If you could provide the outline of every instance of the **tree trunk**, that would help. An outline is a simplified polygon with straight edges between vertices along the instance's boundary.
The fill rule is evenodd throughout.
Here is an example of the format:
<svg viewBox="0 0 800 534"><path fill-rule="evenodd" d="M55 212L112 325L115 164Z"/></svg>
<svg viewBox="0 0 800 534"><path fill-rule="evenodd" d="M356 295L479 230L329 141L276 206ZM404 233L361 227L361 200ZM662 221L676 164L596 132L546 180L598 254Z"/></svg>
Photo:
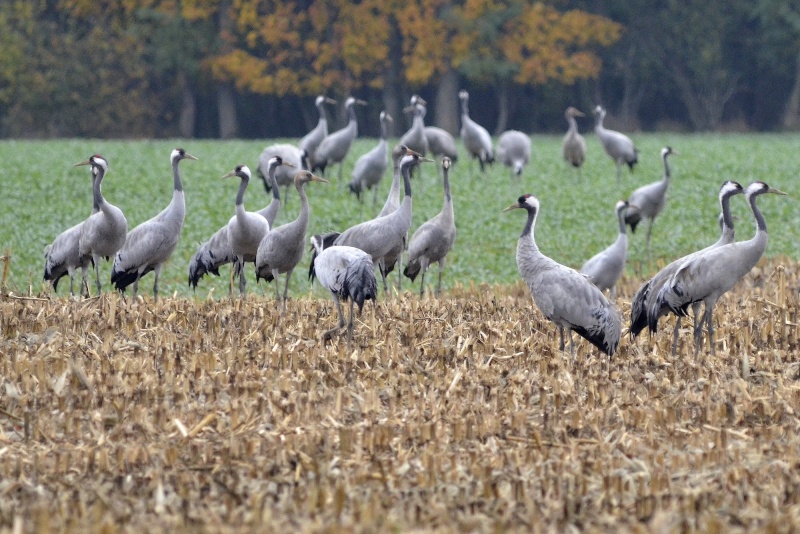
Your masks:
<svg viewBox="0 0 800 534"><path fill-rule="evenodd" d="M439 81L436 94L435 125L447 131L455 137L458 137L460 129L459 122L459 105L457 96L458 92L458 76L455 70L451 69L444 73Z"/></svg>
<svg viewBox="0 0 800 534"><path fill-rule="evenodd" d="M494 136L498 136L507 129L509 112L509 99L508 80L501 80L497 86L498 112L497 121L494 132Z"/></svg>
<svg viewBox="0 0 800 534"><path fill-rule="evenodd" d="M389 48L387 67L384 73L384 80L382 96L383 108L393 119L395 123L389 125L389 136L401 135L405 124L401 102L400 87L402 83L402 44L401 35L396 20L391 16L390 25Z"/></svg>
<svg viewBox="0 0 800 534"><path fill-rule="evenodd" d="M182 101L179 119L179 130L181 137L188 139L195 137L196 110L197 111L196 99L188 80L188 78L185 72L179 72L179 82L181 86L182 94Z"/></svg>
<svg viewBox="0 0 800 534"><path fill-rule="evenodd" d="M233 87L227 83L221 83L218 88L218 105L219 127L219 135L221 139L230 139L236 137L238 130L238 123L236 114L235 95Z"/></svg>
<svg viewBox="0 0 800 534"><path fill-rule="evenodd" d="M795 81L786 106L782 122L785 129L792 130L800 129L800 51L796 57L795 77Z"/></svg>
<svg viewBox="0 0 800 534"><path fill-rule="evenodd" d="M638 112L644 93L643 85L640 83L639 66L636 55L636 47L632 46L628 51L622 66L623 74L623 94L620 106L619 118L626 131L634 131L639 129Z"/></svg>

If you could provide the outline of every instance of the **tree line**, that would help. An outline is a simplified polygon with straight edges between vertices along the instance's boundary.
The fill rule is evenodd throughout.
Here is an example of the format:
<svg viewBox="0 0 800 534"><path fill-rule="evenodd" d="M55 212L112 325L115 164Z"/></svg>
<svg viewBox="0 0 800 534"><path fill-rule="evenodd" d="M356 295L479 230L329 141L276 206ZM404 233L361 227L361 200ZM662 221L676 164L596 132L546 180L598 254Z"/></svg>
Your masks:
<svg viewBox="0 0 800 534"><path fill-rule="evenodd" d="M552 0L541 2L514 0L126 0L10 0L0 5L0 136L20 138L59 137L299 137L317 121L312 99L319 93L342 99L351 93L371 103L361 114L362 134L377 135L379 110L384 109L398 119L411 94L420 94L429 104L427 122L457 133L459 125L457 94L460 88L469 89L471 116L496 133L512 128L528 132L556 132L564 129L563 110L571 104L588 112L594 104L604 104L618 125L630 130L779 130L800 128L800 6L781 0L640 0Z"/></svg>

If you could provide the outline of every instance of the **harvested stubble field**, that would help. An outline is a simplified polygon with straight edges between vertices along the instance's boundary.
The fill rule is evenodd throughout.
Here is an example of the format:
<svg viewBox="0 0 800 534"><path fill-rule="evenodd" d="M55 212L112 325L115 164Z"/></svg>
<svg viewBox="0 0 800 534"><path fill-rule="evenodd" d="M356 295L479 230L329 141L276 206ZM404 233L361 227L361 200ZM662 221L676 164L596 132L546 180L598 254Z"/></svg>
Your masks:
<svg viewBox="0 0 800 534"><path fill-rule="evenodd" d="M87 531L167 532L210 531L579 531L790 531L800 528L800 466L797 307L800 268L787 260L766 261L717 305L717 357L691 355L690 332L684 329L679 356L670 357L671 324L653 339L623 340L619 354L610 362L581 341L574 361L558 351L556 330L541 318L524 286L456 288L440 300L404 294L366 306L351 349L343 337L323 345L319 334L336 320L332 302L305 298L292 301L280 323L271 301L256 296L246 300L122 299L112 294L85 301L4 297L0 301L3 351L0 399L0 529L6 532ZM626 314L638 281L628 280L621 286L621 307Z"/></svg>

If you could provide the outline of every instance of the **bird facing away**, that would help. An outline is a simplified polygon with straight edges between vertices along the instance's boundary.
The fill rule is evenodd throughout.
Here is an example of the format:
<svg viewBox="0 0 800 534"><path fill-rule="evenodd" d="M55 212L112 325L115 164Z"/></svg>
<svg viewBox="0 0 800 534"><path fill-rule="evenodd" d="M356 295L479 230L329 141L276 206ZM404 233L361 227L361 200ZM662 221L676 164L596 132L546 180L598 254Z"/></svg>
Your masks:
<svg viewBox="0 0 800 534"><path fill-rule="evenodd" d="M315 100L315 105L319 114L318 124L299 141L298 146L301 151L305 151L308 157L312 162L316 150L324 137L328 135L327 115L324 107L325 103L336 104L336 101L323 95L318 95Z"/></svg>
<svg viewBox="0 0 800 534"><path fill-rule="evenodd" d="M684 261L714 248L734 242L734 227L730 209L730 198L744 192L742 186L734 181L724 181L720 188L718 197L721 213L721 234L717 242L703 249L677 259L663 268L650 279L640 286L632 299L630 335L636 337L648 324L648 314L655 304L657 296L664 284L668 282ZM656 309L656 315L650 323L654 333L660 317L668 313L669 309L665 307ZM679 316L674 326L672 352L676 352L681 319ZM693 304L695 323L698 319L700 303Z"/></svg>
<svg viewBox="0 0 800 534"><path fill-rule="evenodd" d="M52 243L45 248L45 265L43 279L52 283L53 291L57 292L57 286L60 279L68 274L70 281L70 294L74 296L74 276L77 269L82 266L79 250L80 237L83 225L86 219L59 234ZM91 166L92 184L96 180L98 170L97 166ZM93 204L92 215L100 211L97 199L93 197ZM85 257L84 262L89 261ZM81 286L81 292L85 289Z"/></svg>
<svg viewBox="0 0 800 534"><path fill-rule="evenodd" d="M378 187L388 166L388 124L393 121L392 117L383 110L379 115L381 130L381 135L378 144L372 149L358 158L352 172L352 177L349 187L350 191L355 194L361 200L361 193L374 188L373 199L373 204L377 204L377 197Z"/></svg>
<svg viewBox="0 0 800 534"><path fill-rule="evenodd" d="M429 150L427 138L425 132L424 118L426 114L425 102L415 95L413 96L411 105L405 108L403 111L412 113L412 124L408 131L406 131L400 139L399 144L406 146L412 150L425 156Z"/></svg>
<svg viewBox="0 0 800 534"><path fill-rule="evenodd" d="M289 187L293 184L293 180L296 169L308 169L308 159L302 150L290 144L281 143L266 146L260 155L258 165L256 170L264 185L265 189L268 193L275 187L269 173L270 160L274 157L280 157L283 162L282 166L276 167L274 175L274 181L279 186L284 187L284 202L288 195Z"/></svg>
<svg viewBox="0 0 800 534"><path fill-rule="evenodd" d="M569 127L563 139L563 156L565 160L575 168L580 169L585 159L586 149L586 143L584 137L579 133L576 118L585 116L585 114L573 107L568 107L565 114Z"/></svg>
<svg viewBox="0 0 800 534"><path fill-rule="evenodd" d="M526 193L504 211L520 208L527 210L528 216L517 246L516 259L519 271L530 290L534 301L545 317L559 327L560 341L560 350L564 351L564 331L575 331L603 352L610 356L614 354L618 346L621 330L621 315L615 306L608 301L601 291L584 276L573 269L558 263L541 253L535 241L534 230L539 208L538 198ZM570 335L570 354L574 356L573 341Z"/></svg>
<svg viewBox="0 0 800 534"><path fill-rule="evenodd" d="M410 170L422 161L428 162L432 161L407 148L407 154L401 159L400 168L404 183L404 197L398 209L387 215L363 222L352 227L341 234L335 241L335 245L353 246L365 251L371 256L373 262L376 266L397 247L401 246L410 228L412 216L412 193L410 179ZM386 288L385 276L384 278L384 288Z"/></svg>
<svg viewBox="0 0 800 534"><path fill-rule="evenodd" d="M239 277L240 296L244 297L246 290L246 278L244 270L244 263L255 261L259 245L264 237L270 230L270 226L266 218L259 213L247 211L244 207L243 200L251 175L249 168L245 165L240 164L233 170L226 174L221 178L240 177L240 182L235 203L235 213L229 221L227 226L229 242L234 259L234 277Z"/></svg>
<svg viewBox="0 0 800 534"><path fill-rule="evenodd" d="M448 157L453 164L458 160L458 152L455 140L451 134L445 130L441 128L433 126L426 126L424 131L431 154L435 157Z"/></svg>
<svg viewBox="0 0 800 534"><path fill-rule="evenodd" d="M101 185L108 168L108 163L101 155L93 155L88 159L74 166L88 165L96 169L96 176L93 186L94 201L100 210L88 218L82 226L79 243L79 251L82 270L82 286L88 288L86 280L89 262L94 265L97 292L99 296L102 289L100 278L100 262L103 257L107 260L114 256L124 244L127 233L127 221L121 209L105 200L102 194Z"/></svg>
<svg viewBox="0 0 800 534"><path fill-rule="evenodd" d="M310 211L304 184L314 181L324 183L329 181L316 176L309 171L299 171L295 176L294 182L300 199L301 205L299 215L294 221L272 229L264 236L258 246L255 263L257 282L261 277L270 282L275 278L276 296L276 302L285 311L289 282L293 271L301 260L303 255ZM286 273L286 279L282 302L279 293L278 275Z"/></svg>
<svg viewBox="0 0 800 534"><path fill-rule="evenodd" d="M201 244L189 262L189 285L196 288L199 281L207 272L219 276L219 268L223 265L235 262L228 235L228 227L226 222L208 241ZM273 156L267 163L268 178L272 185L272 200L266 207L256 212L265 217L271 229L273 225L281 206L280 197L275 179L276 169L282 166L293 168L292 164L286 162L279 156ZM229 293L232 293L232 287L229 285Z"/></svg>
<svg viewBox="0 0 800 534"><path fill-rule="evenodd" d="M363 310L363 305L366 300L376 301L377 293L377 283L372 259L369 254L357 248L348 246L331 246L323 249L323 238L317 235L311 238L312 246L316 249L309 278L313 282L314 277L320 280L321 285L330 291L333 297L339 317L339 326L324 333L324 339L330 339L333 333L339 331L345 327L345 320L341 309L340 300L350 300L350 318L348 328L348 344L352 340L354 313L354 304L358 304L359 312Z"/></svg>
<svg viewBox="0 0 800 534"><path fill-rule="evenodd" d="M752 211L757 227L756 234L749 240L727 244L696 255L682 263L670 280L659 290L654 309L648 315L649 321L658 317L658 309L665 305L673 313L681 317L686 316L688 307L696 302L702 302L704 306L703 319L698 322L694 330L695 356L699 353L701 342L703 322L706 323L710 352L714 355L713 326L713 308L719 298L728 291L756 265L766 249L768 239L766 222L756 202L758 196L769 193L785 195L782 191L772 188L762 181L757 181L747 186L744 193Z"/></svg>
<svg viewBox="0 0 800 534"><path fill-rule="evenodd" d="M660 152L664 167L664 173L661 180L639 187L630 194L629 201L634 207L630 208L626 215L625 221L631 227L631 231L635 232L636 227L642 218L648 219L648 224L646 236L646 249L649 250L652 226L656 217L660 214L665 205L671 174L668 157L679 154L670 147L664 147Z"/></svg>
<svg viewBox="0 0 800 534"><path fill-rule="evenodd" d="M180 238L185 217L185 197L180 174L179 164L183 159L198 160L181 148L175 148L170 156L173 173L173 193L171 201L167 207L157 215L128 232L124 245L115 257L112 269L111 282L122 293L127 286L133 284L134 295L138 294L138 283L141 277L153 270L155 278L153 289L154 299L158 299L158 281L163 264L170 258Z"/></svg>
<svg viewBox="0 0 800 534"><path fill-rule="evenodd" d="M614 243L585 262L579 271L584 275L602 291L610 289L610 299L614 302L616 294L616 284L624 272L627 255L628 241L624 216L630 206L628 201L621 200L614 206L619 228L618 235Z"/></svg>
<svg viewBox="0 0 800 534"><path fill-rule="evenodd" d="M514 130L509 130L502 133L498 139L497 152L498 159L506 166L511 168L513 175L520 176L525 165L530 162L531 154L531 142L529 136L520 131Z"/></svg>
<svg viewBox="0 0 800 534"><path fill-rule="evenodd" d="M465 148L470 156L479 160L481 171L485 173L485 165L493 163L494 159L494 152L491 137L487 130L475 122L469 117L468 102L469 96L467 90L460 90L459 95L461 106L461 116L462 124L460 135Z"/></svg>
<svg viewBox="0 0 800 534"><path fill-rule="evenodd" d="M342 181L343 165L344 161L354 140L356 139L358 134L357 119L354 106L357 104L366 106L366 102L356 99L352 97L348 97L345 103L345 107L349 118L348 123L345 127L326 136L320 143L315 152L311 171L318 169L324 174L326 167L335 163L339 163L339 180Z"/></svg>
<svg viewBox="0 0 800 534"><path fill-rule="evenodd" d="M446 257L453 245L456 237L456 229L454 221L454 213L449 180L449 170L452 162L446 156L442 161L444 196L444 201L442 209L437 215L423 224L414 232L409 245L408 259L404 274L413 281L420 272L422 273L420 289L420 296L424 295L424 280L425 274L430 264L439 262L439 275L436 293L441 294L442 273L445 265Z"/></svg>
<svg viewBox="0 0 800 534"><path fill-rule="evenodd" d="M615 163L617 181L621 181L621 166L626 163L632 172L635 164L638 162L638 151L629 137L619 132L613 130L609 130L604 127L603 122L606 115L606 110L602 107L598 105L594 110L596 117L595 132L602 144L606 152ZM634 202L633 198L629 198L629 202Z"/></svg>

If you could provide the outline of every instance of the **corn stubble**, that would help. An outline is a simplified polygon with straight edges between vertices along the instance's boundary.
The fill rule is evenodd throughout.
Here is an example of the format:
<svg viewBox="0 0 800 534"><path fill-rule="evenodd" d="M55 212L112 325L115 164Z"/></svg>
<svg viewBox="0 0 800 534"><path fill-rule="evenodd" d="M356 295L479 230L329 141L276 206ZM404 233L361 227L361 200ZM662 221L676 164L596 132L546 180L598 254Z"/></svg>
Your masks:
<svg viewBox="0 0 800 534"><path fill-rule="evenodd" d="M540 531L599 530L670 531L791 530L800 524L800 445L797 414L800 408L797 324L798 265L780 260L762 265L718 304L718 356L694 359L690 331L683 329L679 356L670 357L671 319L653 339L625 340L611 362L581 340L575 361L557 351L555 329L534 309L525 286L460 288L440 300L408 294L365 306L350 350L344 337L324 344L319 337L336 319L332 302L305 298L291 301L280 327L271 301L120 300L115 294L88 301L0 299L3 354L0 411L0 531L180 531L257 529L342 530ZM625 314L639 280L622 282L619 301Z"/></svg>

